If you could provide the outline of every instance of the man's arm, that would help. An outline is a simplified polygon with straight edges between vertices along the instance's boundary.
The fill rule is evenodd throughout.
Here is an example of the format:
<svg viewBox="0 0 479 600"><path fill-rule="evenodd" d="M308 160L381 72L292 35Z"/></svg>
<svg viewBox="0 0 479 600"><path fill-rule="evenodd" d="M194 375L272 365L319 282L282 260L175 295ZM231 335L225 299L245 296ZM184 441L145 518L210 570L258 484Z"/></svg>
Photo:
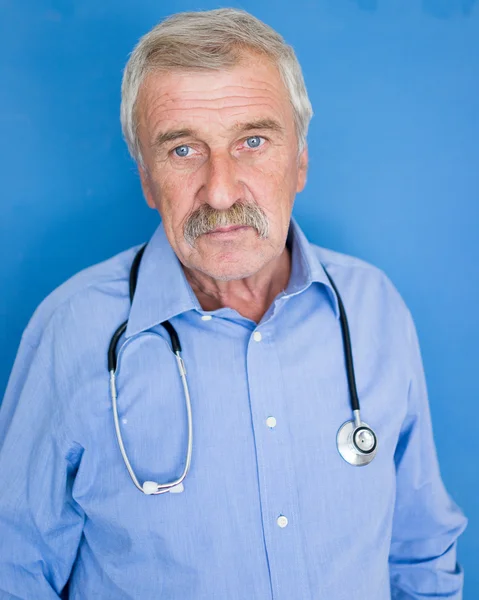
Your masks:
<svg viewBox="0 0 479 600"><path fill-rule="evenodd" d="M42 600L57 599L69 576L76 555L83 526L84 516L72 497L73 480L81 457L81 448L68 443L62 409L68 402L68 398L62 397L59 348L46 334L38 347L33 348L24 335L0 412L0 600L41 598Z"/></svg>
<svg viewBox="0 0 479 600"><path fill-rule="evenodd" d="M432 431L425 379L416 331L412 319L408 313L409 338L411 363L411 377L408 403L408 413L403 425L395 455L397 478L397 487L392 540L389 561L392 600L417 600L425 598L446 598L459 600L462 596L463 576L462 570L456 562L456 540L465 528L467 521L461 512L448 495L441 480Z"/></svg>

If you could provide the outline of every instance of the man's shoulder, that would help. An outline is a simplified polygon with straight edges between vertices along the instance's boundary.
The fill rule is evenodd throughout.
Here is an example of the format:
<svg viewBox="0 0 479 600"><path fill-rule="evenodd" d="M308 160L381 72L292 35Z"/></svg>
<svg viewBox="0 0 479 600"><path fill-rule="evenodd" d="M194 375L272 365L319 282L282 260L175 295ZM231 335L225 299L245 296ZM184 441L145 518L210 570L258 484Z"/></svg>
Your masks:
<svg viewBox="0 0 479 600"><path fill-rule="evenodd" d="M310 244L317 257L323 265L337 267L341 270L355 271L364 269L380 277L385 275L383 271L378 267L364 260L354 256L336 251L311 243Z"/></svg>
<svg viewBox="0 0 479 600"><path fill-rule="evenodd" d="M369 298L374 297L380 299L382 304L387 306L388 310L395 308L405 313L409 312L407 307L400 293L387 274L379 267L360 258L316 245L310 244L318 259L339 286L348 288L356 298L363 297Z"/></svg>
<svg viewBox="0 0 479 600"><path fill-rule="evenodd" d="M139 247L135 246L124 251L106 260L86 268L78 272L50 293L40 304L35 311L24 334L31 345L36 345L41 337L44 330L51 326L67 327L76 324L81 325L87 322L88 314L96 318L99 310L106 316L121 301L122 305L128 296L128 284L129 272L132 261Z"/></svg>

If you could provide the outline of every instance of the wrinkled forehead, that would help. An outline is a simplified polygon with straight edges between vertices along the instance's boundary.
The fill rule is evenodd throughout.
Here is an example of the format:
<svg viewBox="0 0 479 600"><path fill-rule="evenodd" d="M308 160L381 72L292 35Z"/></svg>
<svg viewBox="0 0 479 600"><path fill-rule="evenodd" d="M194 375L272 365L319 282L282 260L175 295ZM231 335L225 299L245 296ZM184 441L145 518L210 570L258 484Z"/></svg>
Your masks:
<svg viewBox="0 0 479 600"><path fill-rule="evenodd" d="M176 70L164 71L152 70L146 76L140 89L137 102L137 113L139 128L154 136L159 127L178 126L190 127L215 124L225 128L234 128L241 120L262 119L276 119L286 130L294 128L293 113L288 93L276 65L265 56L250 54L236 65L222 70Z"/></svg>

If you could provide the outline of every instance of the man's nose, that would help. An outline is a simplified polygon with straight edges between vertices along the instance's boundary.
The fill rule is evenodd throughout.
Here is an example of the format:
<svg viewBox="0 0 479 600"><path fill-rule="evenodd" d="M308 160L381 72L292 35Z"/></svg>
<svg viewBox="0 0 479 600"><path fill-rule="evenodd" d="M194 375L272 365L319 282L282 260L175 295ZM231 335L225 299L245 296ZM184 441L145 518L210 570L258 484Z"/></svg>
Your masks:
<svg viewBox="0 0 479 600"><path fill-rule="evenodd" d="M236 162L234 158L225 152L220 154L211 155L208 163L207 170L205 188L206 202L212 207L218 210L226 210L239 200L241 200L241 186L238 180L238 175Z"/></svg>

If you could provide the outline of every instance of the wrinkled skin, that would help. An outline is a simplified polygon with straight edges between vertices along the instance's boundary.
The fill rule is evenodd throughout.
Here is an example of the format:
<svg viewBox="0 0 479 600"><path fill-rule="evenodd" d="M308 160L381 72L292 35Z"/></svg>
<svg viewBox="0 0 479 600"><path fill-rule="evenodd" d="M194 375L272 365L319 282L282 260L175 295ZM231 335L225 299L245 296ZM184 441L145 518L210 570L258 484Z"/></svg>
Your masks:
<svg viewBox="0 0 479 600"><path fill-rule="evenodd" d="M162 218L168 239L185 270L187 276L203 307L209 311L224 305L235 308L242 314L258 321L277 293L286 287L289 278L290 258L285 243L295 195L305 187L307 167L307 149L298 154L298 144L289 97L276 67L264 57L248 53L237 66L225 71L194 71L152 72L146 78L140 90L137 104L138 132L144 165L139 167L143 191L149 206L158 210ZM226 210L237 202L252 203L264 210L269 226L269 235L262 239L252 227L231 229L223 228L199 236L193 246L184 239L184 225L193 212L204 203L219 211Z"/></svg>

